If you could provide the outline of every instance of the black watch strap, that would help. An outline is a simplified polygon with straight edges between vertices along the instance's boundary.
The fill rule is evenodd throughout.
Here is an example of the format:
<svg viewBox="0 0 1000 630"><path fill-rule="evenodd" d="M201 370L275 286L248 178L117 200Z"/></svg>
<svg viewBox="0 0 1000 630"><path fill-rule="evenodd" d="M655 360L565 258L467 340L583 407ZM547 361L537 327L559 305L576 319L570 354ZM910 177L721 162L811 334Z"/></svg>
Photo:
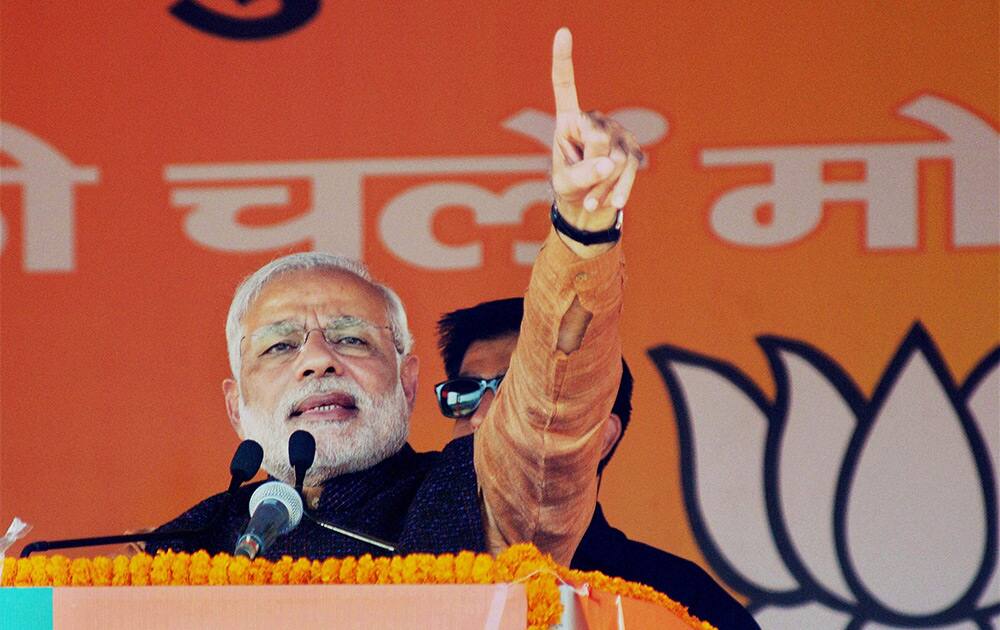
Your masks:
<svg viewBox="0 0 1000 630"><path fill-rule="evenodd" d="M573 240L584 245L591 245L616 242L620 240L623 217L623 211L619 209L614 225L604 230L598 231L586 231L578 229L568 223L560 213L555 202L552 203L550 217L553 225L556 230Z"/></svg>

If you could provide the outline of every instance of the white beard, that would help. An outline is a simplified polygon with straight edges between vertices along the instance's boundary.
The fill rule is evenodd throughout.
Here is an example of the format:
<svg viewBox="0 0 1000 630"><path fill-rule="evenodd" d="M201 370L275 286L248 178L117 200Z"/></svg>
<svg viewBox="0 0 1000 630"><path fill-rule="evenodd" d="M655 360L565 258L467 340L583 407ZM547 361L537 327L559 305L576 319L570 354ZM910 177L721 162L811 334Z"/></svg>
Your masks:
<svg viewBox="0 0 1000 630"><path fill-rule="evenodd" d="M295 473L288 460L288 438L296 429L308 430L316 440L316 454L314 462L305 479L305 485L314 486L338 475L367 469L399 451L407 440L409 428L409 410L401 382L397 379L392 391L377 397L371 396L352 380L342 377L330 376L310 381L286 393L272 412L246 405L241 394L239 407L243 438L256 440L264 449L263 467L272 477L290 484L294 483ZM339 391L353 396L358 410L357 415L352 420L320 423L288 418L291 411L308 396Z"/></svg>

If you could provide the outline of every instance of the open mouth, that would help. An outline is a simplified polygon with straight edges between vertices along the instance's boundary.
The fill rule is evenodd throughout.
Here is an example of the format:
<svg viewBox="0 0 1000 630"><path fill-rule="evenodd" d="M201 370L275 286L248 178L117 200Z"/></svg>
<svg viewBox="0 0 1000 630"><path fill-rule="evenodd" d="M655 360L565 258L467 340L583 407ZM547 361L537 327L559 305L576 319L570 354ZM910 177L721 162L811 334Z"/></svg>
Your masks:
<svg viewBox="0 0 1000 630"><path fill-rule="evenodd" d="M353 412L357 411L356 401L353 396L342 393L328 393L314 396L307 398L294 407L290 415L291 418L303 416L308 416L314 414L318 415L330 412Z"/></svg>

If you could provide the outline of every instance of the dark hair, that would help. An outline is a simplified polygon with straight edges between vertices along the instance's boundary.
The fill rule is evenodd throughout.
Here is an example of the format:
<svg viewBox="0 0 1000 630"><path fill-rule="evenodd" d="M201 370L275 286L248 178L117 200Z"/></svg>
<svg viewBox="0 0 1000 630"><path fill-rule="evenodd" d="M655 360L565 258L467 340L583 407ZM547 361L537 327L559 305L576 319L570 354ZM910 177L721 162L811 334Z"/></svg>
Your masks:
<svg viewBox="0 0 1000 630"><path fill-rule="evenodd" d="M519 334L523 313L523 298L516 297L480 303L469 308L455 310L442 316L438 322L438 346L448 379L455 378L459 375L462 362L469 347L476 341L494 339L511 334ZM622 359L622 376L612 410L621 420L621 434L607 455L599 462L598 471L599 476L614 454L629 423L631 415L631 399L633 387L633 378L627 363Z"/></svg>
<svg viewBox="0 0 1000 630"><path fill-rule="evenodd" d="M493 339L512 334L518 334L523 316L523 298L517 297L481 303L472 307L453 311L442 316L438 322L438 347L442 357L446 374L449 379L458 377L461 365L468 348L476 341Z"/></svg>

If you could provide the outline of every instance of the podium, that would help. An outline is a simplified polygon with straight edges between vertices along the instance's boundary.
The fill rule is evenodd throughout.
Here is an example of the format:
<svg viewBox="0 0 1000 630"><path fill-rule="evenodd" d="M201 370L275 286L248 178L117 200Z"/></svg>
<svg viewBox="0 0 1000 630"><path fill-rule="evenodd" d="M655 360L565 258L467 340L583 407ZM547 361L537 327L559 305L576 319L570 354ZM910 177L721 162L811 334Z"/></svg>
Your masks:
<svg viewBox="0 0 1000 630"><path fill-rule="evenodd" d="M520 582L480 585L329 585L79 587L0 587L0 627L24 630L131 629L168 630L194 628L228 629L314 627L367 630L398 629L459 629L524 630L527 626L526 586ZM666 609L654 604L594 590L583 584L575 588L564 585L560 593L564 611L559 630L618 629L621 621L629 628L685 629L690 627Z"/></svg>

